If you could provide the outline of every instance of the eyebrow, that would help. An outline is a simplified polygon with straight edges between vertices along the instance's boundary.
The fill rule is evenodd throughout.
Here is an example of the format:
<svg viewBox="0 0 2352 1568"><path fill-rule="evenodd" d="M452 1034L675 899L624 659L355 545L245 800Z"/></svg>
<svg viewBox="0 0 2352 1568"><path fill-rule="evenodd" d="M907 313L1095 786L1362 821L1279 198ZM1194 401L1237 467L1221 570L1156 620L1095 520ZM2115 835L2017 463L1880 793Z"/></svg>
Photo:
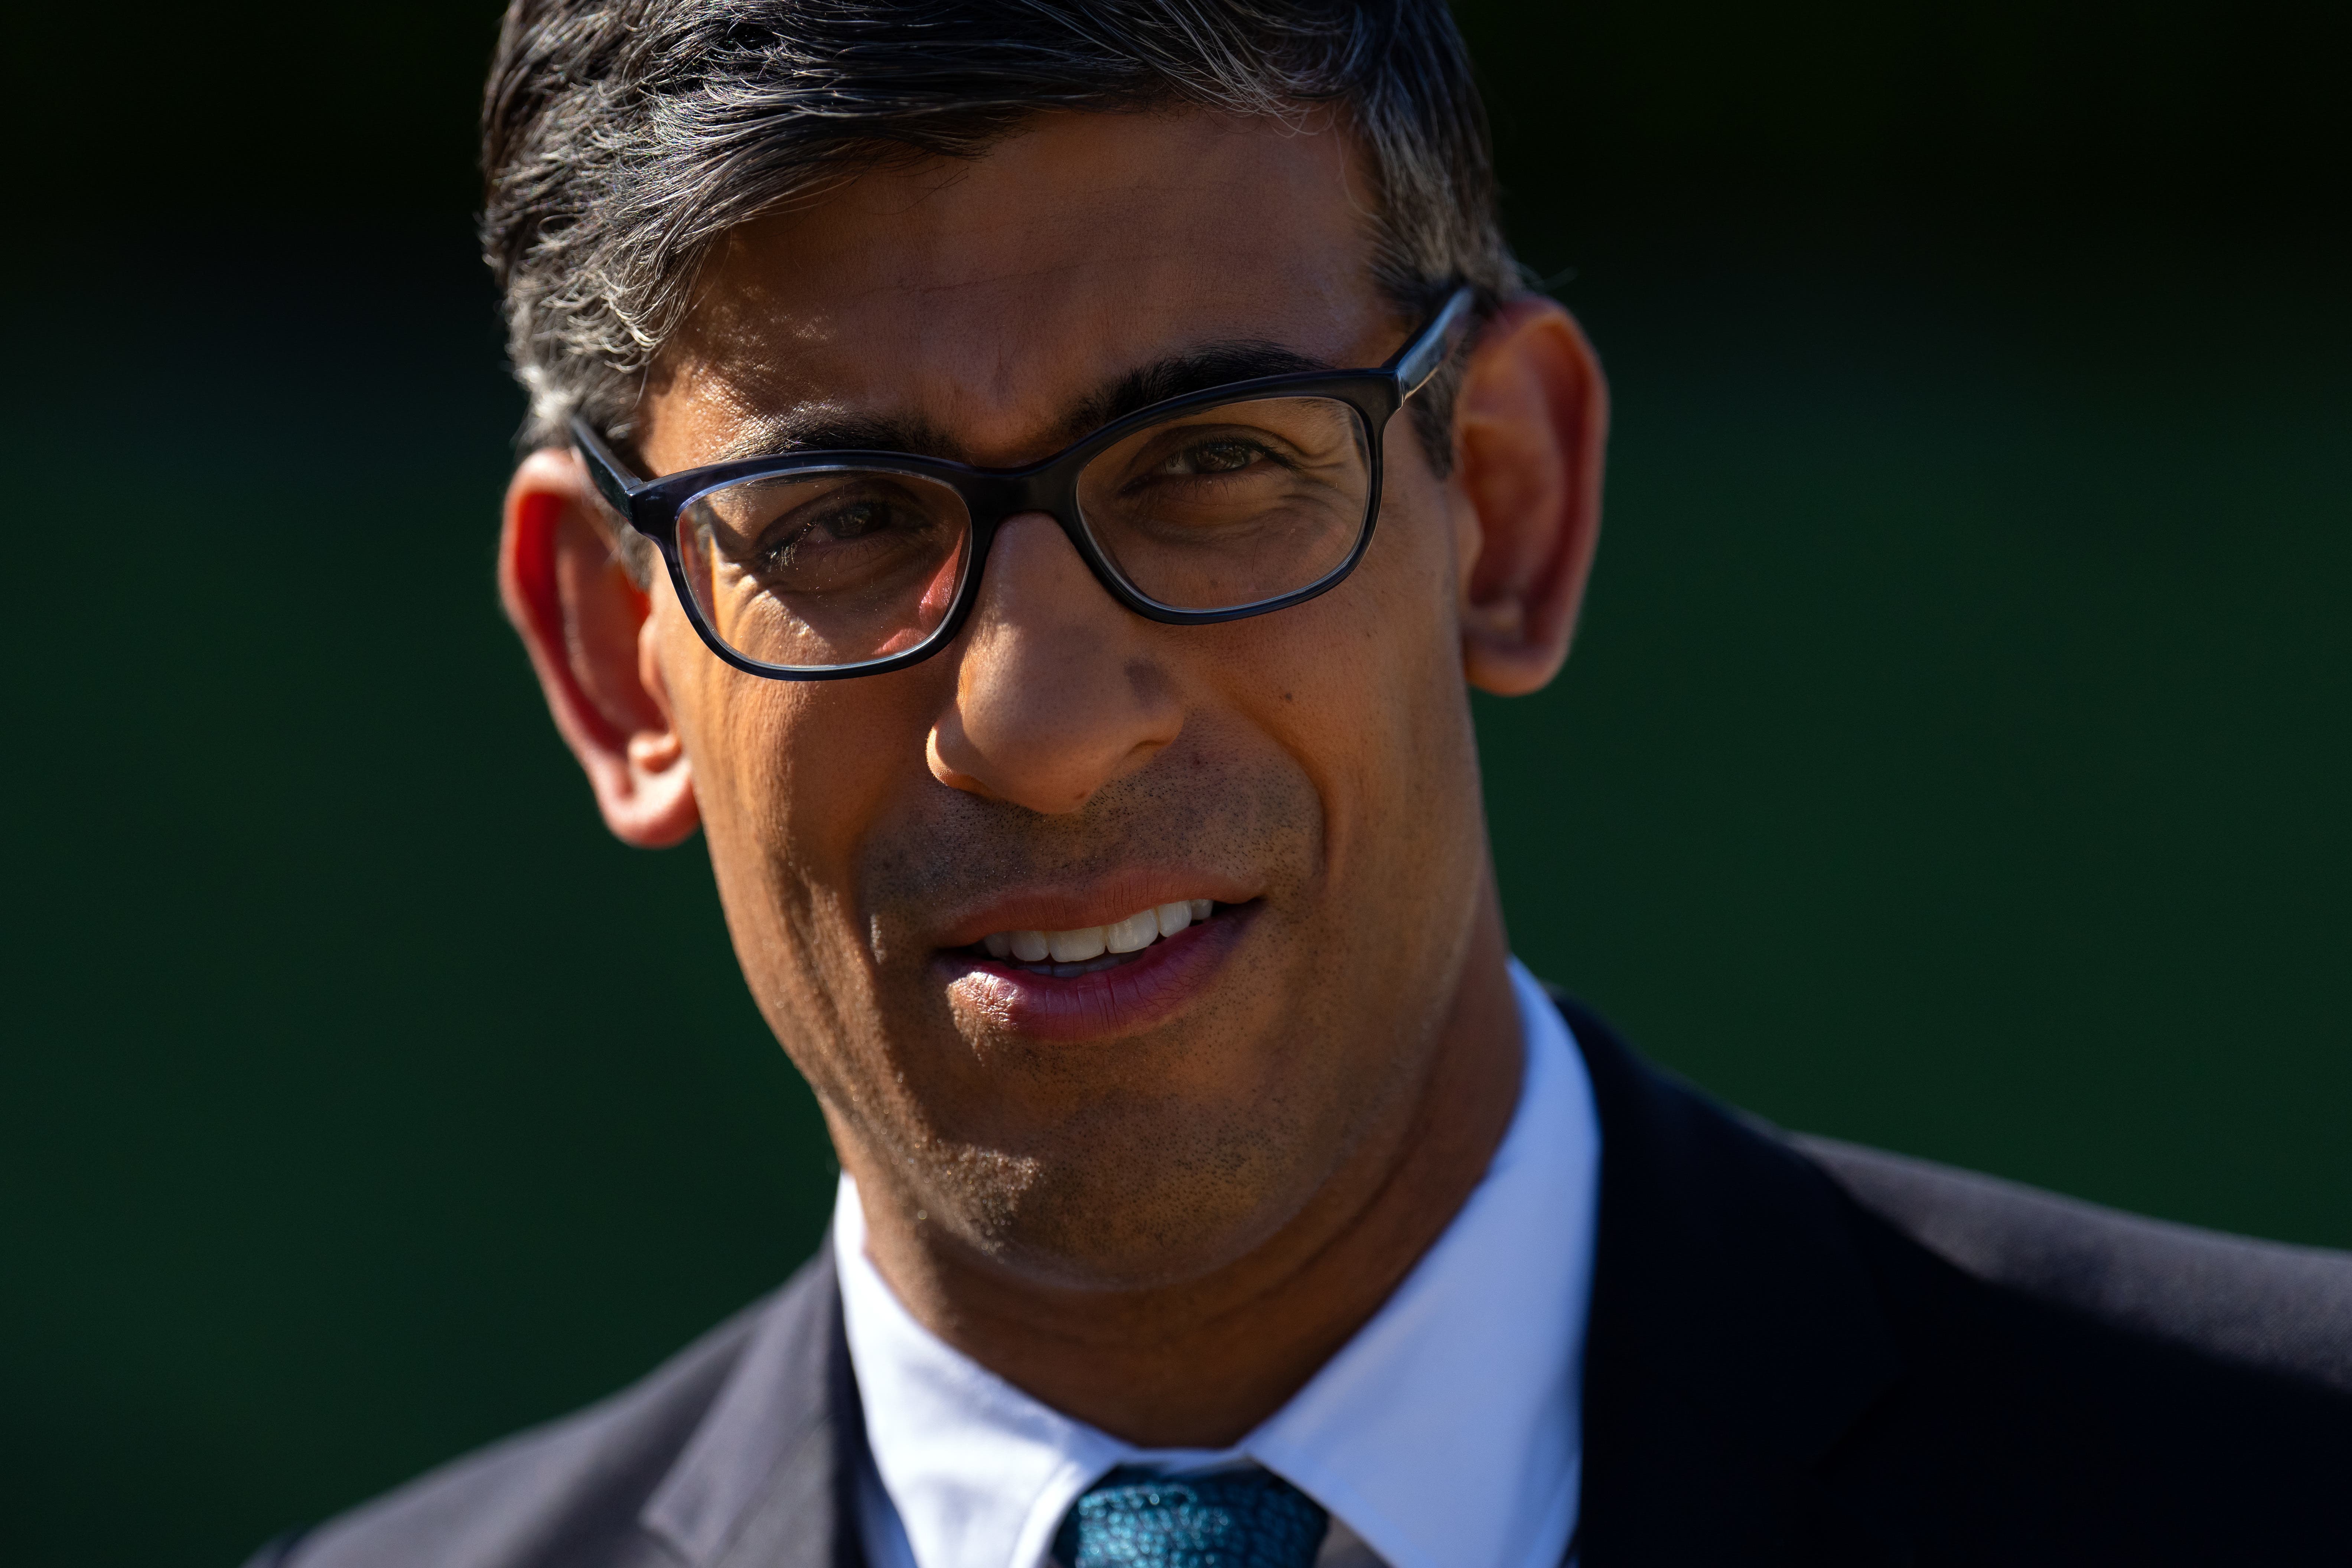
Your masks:
<svg viewBox="0 0 2352 1568"><path fill-rule="evenodd" d="M1245 341L1212 344L1170 355L1124 374L1074 403L1059 427L1064 446L1154 404L1225 384L1268 376L1333 369L1328 363L1269 342ZM825 451L895 452L969 462L966 447L943 427L922 416L866 414L819 406L784 412L760 419L705 461L712 463Z"/></svg>
<svg viewBox="0 0 2352 1568"><path fill-rule="evenodd" d="M1213 344L1167 357L1132 372L1080 404L1064 427L1070 442L1153 404L1224 384L1265 376L1334 369L1328 364L1270 342L1253 341Z"/></svg>

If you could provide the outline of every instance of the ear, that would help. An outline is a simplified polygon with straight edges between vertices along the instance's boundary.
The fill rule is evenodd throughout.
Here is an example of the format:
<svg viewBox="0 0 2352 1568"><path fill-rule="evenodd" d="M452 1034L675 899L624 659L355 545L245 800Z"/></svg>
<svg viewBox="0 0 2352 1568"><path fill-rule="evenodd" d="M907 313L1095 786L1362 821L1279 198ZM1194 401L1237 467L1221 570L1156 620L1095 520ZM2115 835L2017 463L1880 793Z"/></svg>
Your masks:
<svg viewBox="0 0 2352 1568"><path fill-rule="evenodd" d="M688 837L699 821L688 761L674 723L648 631L651 604L614 548L614 531L575 453L544 448L523 459L506 494L498 575L505 611L525 644L560 733L585 770L606 826L622 841L639 847L664 847Z"/></svg>
<svg viewBox="0 0 2352 1568"><path fill-rule="evenodd" d="M1523 695L1541 689L1557 673L1567 655L1599 535L1608 395L1599 363L1582 332L1567 311L1548 298L1529 297L1510 301L1486 324L1469 359L1456 399L1454 484L1463 501L1460 613L1465 675L1472 685L1499 695Z"/></svg>

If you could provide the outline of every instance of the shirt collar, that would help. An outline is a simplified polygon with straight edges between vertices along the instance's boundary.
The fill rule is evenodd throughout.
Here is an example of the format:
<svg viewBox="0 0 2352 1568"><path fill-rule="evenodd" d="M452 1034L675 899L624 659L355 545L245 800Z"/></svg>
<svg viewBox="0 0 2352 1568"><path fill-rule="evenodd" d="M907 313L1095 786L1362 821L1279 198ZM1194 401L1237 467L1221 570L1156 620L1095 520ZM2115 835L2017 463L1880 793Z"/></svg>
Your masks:
<svg viewBox="0 0 2352 1568"><path fill-rule="evenodd" d="M1179 1471L1250 1459L1299 1486L1395 1568L1554 1568L1575 1526L1581 1451L1580 1391L1598 1192L1600 1132L1590 1079L1567 1026L1538 984L1514 960L1510 971L1525 1037L1526 1070L1515 1115L1483 1179L1449 1226L1380 1310L1294 1397L1230 1453L1139 1450L1046 1406L939 1340L910 1316L865 1256L863 1212L846 1176L839 1191L833 1232L849 1348L876 1466L920 1568L1036 1568L1066 1510L1093 1480L1122 1463Z"/></svg>

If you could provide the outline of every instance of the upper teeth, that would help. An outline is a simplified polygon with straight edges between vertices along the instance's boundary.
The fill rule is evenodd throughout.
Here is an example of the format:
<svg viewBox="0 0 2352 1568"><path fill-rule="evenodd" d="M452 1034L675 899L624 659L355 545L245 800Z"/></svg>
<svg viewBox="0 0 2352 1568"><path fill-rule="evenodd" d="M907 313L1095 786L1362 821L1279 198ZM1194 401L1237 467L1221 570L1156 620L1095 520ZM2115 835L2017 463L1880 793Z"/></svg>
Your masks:
<svg viewBox="0 0 2352 1568"><path fill-rule="evenodd" d="M1009 956L1025 963L1082 963L1103 956L1139 951L1160 937L1171 935L1212 914L1213 900L1198 899L1160 904L1107 925L1051 931L1033 930L989 933L982 942L989 955L1002 959Z"/></svg>

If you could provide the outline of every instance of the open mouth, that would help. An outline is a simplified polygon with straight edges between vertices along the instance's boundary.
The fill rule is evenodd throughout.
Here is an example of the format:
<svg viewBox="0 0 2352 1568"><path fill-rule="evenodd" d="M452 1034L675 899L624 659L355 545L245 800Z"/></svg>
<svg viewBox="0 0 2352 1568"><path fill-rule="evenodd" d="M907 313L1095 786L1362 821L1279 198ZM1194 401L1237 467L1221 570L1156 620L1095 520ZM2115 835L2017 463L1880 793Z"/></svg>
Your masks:
<svg viewBox="0 0 2352 1568"><path fill-rule="evenodd" d="M1155 905L1110 924L1049 931L1034 930L991 932L971 949L974 953L1034 974L1069 979L1117 967L1133 961L1156 944L1193 926L1216 919L1224 907L1206 898Z"/></svg>

